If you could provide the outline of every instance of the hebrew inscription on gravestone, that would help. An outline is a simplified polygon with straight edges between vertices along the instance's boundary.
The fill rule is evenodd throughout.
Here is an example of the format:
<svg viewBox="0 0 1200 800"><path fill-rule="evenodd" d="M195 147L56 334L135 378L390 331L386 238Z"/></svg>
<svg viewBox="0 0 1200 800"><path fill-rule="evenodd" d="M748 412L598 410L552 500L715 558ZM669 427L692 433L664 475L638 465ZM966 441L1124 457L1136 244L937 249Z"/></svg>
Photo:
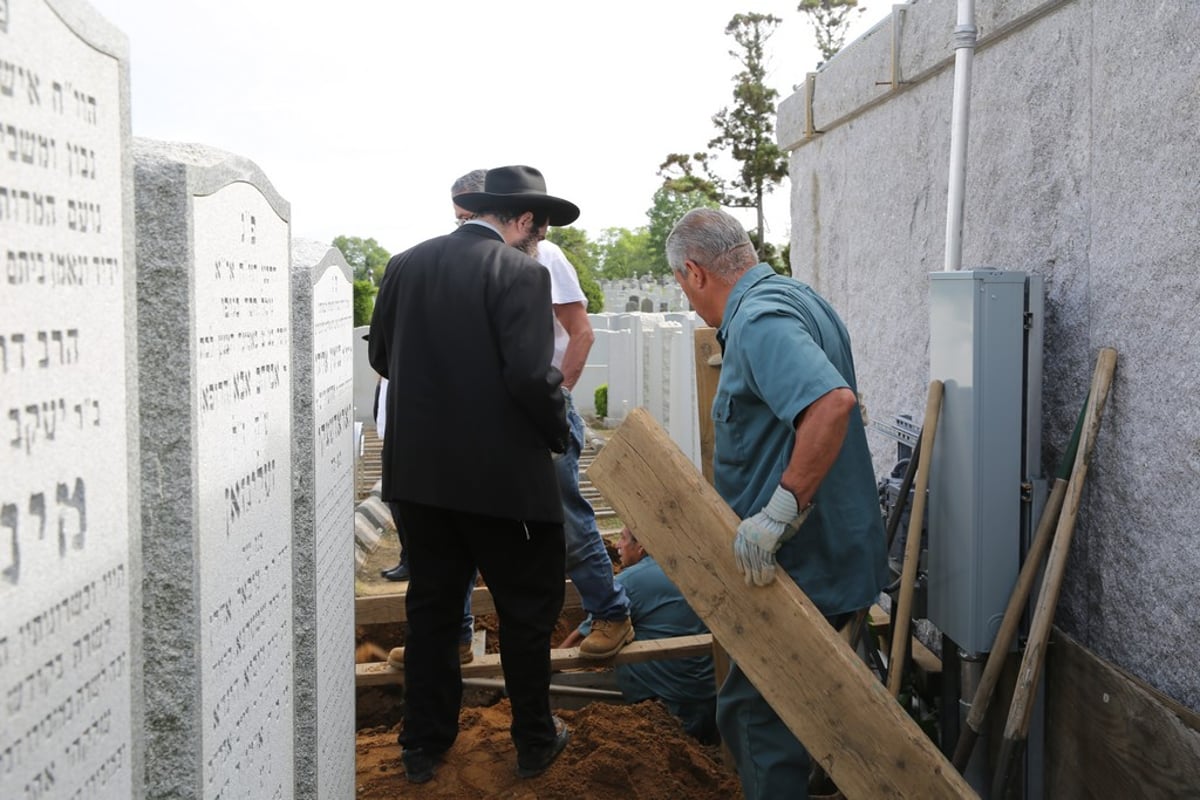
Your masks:
<svg viewBox="0 0 1200 800"><path fill-rule="evenodd" d="M143 481L146 657L156 668L146 673L148 761L157 777L147 785L148 796L169 796L201 786L203 797L292 797L294 732L292 603L291 328L288 208L255 165L245 159L207 147L137 140L135 144L137 205Z"/></svg>
<svg viewBox="0 0 1200 800"><path fill-rule="evenodd" d="M128 47L125 38L83 3L64 0L5 0L0 7L0 255L4 261L0 292L0 644L0 797L125 797L133 794L131 585L136 578L129 552L139 524L129 471L136 466L135 430L126 415L131 397L133 284L131 218L123 210L129 187Z"/></svg>

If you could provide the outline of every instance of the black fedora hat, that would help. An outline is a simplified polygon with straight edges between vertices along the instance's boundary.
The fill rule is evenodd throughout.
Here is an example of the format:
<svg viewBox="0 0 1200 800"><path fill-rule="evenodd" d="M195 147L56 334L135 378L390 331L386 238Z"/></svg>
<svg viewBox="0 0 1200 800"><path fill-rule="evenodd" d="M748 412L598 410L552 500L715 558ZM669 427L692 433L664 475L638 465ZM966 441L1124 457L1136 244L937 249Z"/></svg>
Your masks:
<svg viewBox="0 0 1200 800"><path fill-rule="evenodd" d="M548 212L550 226L568 226L579 217L580 211L576 205L566 200L548 195L544 178L540 171L532 167L519 165L490 169L486 174L483 191L458 194L453 199L455 204L469 211L478 212L493 210L531 210Z"/></svg>

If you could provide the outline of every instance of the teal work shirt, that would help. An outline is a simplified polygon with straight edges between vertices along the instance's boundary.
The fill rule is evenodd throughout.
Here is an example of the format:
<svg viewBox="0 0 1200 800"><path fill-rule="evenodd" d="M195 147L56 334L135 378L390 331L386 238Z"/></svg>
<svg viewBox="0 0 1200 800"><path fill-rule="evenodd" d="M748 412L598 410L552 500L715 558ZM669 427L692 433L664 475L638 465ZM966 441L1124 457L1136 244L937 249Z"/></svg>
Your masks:
<svg viewBox="0 0 1200 800"><path fill-rule="evenodd" d="M622 585L630 600L630 616L635 632L635 642L708 633L708 629L687 603L679 589L672 583L652 557L646 555L636 563L624 569L614 577L615 582ZM709 656L688 657L619 665L614 669L617 683L626 699L636 702L653 697L661 698L669 704L711 700L716 694L713 659ZM585 636L590 632L591 617L579 629Z"/></svg>
<svg viewBox="0 0 1200 800"><path fill-rule="evenodd" d="M761 511L777 487L793 450L796 420L809 405L832 390L844 387L857 391L849 334L831 306L806 284L776 274L769 266L761 263L741 275L728 299L717 337L723 349L722 370L711 413L714 421L714 484L719 493L742 519ZM776 553L777 562L827 617L870 606L887 580L884 535L875 477L860 410L854 407L842 449L814 495L815 508L795 536Z"/></svg>

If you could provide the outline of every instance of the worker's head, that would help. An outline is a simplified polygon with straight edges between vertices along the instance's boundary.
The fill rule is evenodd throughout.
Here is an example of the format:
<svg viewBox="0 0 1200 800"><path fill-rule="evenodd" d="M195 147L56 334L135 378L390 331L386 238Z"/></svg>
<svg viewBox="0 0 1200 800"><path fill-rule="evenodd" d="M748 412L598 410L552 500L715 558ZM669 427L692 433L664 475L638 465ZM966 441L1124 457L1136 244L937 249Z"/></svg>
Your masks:
<svg viewBox="0 0 1200 800"><path fill-rule="evenodd" d="M624 526L616 543L616 548L623 568L631 567L647 555L644 547L640 544L628 526Z"/></svg>
<svg viewBox="0 0 1200 800"><path fill-rule="evenodd" d="M719 209L698 208L687 212L676 224L666 240L666 255L675 277L694 309L709 326L718 327L722 321L725 303L733 286L741 275L757 263L757 254L745 229L733 216Z"/></svg>
<svg viewBox="0 0 1200 800"><path fill-rule="evenodd" d="M530 166L516 165L491 169L486 173L482 190L462 192L453 198L457 206L494 224L508 244L536 257L538 242L545 238L549 225L561 226L571 224L579 217L579 209L574 203L547 194L546 184L541 172Z"/></svg>
<svg viewBox="0 0 1200 800"><path fill-rule="evenodd" d="M456 225L460 226L466 221L475 217L474 213L458 205L453 199L459 195L471 192L479 192L483 190L487 170L481 169L476 169L456 179L452 185L451 192L456 221Z"/></svg>

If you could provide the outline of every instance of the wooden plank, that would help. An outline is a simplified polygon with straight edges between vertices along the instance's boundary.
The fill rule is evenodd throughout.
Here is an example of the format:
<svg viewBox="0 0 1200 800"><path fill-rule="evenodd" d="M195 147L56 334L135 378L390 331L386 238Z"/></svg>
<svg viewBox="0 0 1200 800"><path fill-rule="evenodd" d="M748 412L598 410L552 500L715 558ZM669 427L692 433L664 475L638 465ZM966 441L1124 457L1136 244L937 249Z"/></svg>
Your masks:
<svg viewBox="0 0 1200 800"><path fill-rule="evenodd" d="M713 480L712 458L714 447L714 429L711 413L712 402L719 382L721 349L716 337L716 329L709 327L698 327L694 331L695 368L697 391L699 426L700 452L703 477L710 485Z"/></svg>
<svg viewBox="0 0 1200 800"><path fill-rule="evenodd" d="M1056 628L1046 667L1047 747L1046 796L1062 800L1089 798L1194 798L1200 795L1200 716L1087 650Z"/></svg>
<svg viewBox="0 0 1200 800"><path fill-rule="evenodd" d="M784 572L767 587L747 587L730 554L730 544L739 520L644 408L632 410L589 469L589 478L601 489L712 632L779 715L848 798L971 798L978 797L942 754Z"/></svg>
<svg viewBox="0 0 1200 800"><path fill-rule="evenodd" d="M712 640L709 634L632 642L611 659L599 662L593 659L580 658L578 647L551 650L551 669L555 671L646 662L647 661L707 655L711 652ZM397 684L403 683L403 672L391 669L386 663L375 662L356 665L356 687ZM485 654L476 657L474 661L462 666L462 677L489 677L503 674L499 654Z"/></svg>
<svg viewBox="0 0 1200 800"><path fill-rule="evenodd" d="M358 596L355 601L355 624L360 625L406 622L406 608L404 591L395 593ZM495 604L486 586L477 586L472 592L472 612L475 616L495 613ZM567 579L563 611L582 610L582 601L572 582ZM399 585L406 586L406 582Z"/></svg>

